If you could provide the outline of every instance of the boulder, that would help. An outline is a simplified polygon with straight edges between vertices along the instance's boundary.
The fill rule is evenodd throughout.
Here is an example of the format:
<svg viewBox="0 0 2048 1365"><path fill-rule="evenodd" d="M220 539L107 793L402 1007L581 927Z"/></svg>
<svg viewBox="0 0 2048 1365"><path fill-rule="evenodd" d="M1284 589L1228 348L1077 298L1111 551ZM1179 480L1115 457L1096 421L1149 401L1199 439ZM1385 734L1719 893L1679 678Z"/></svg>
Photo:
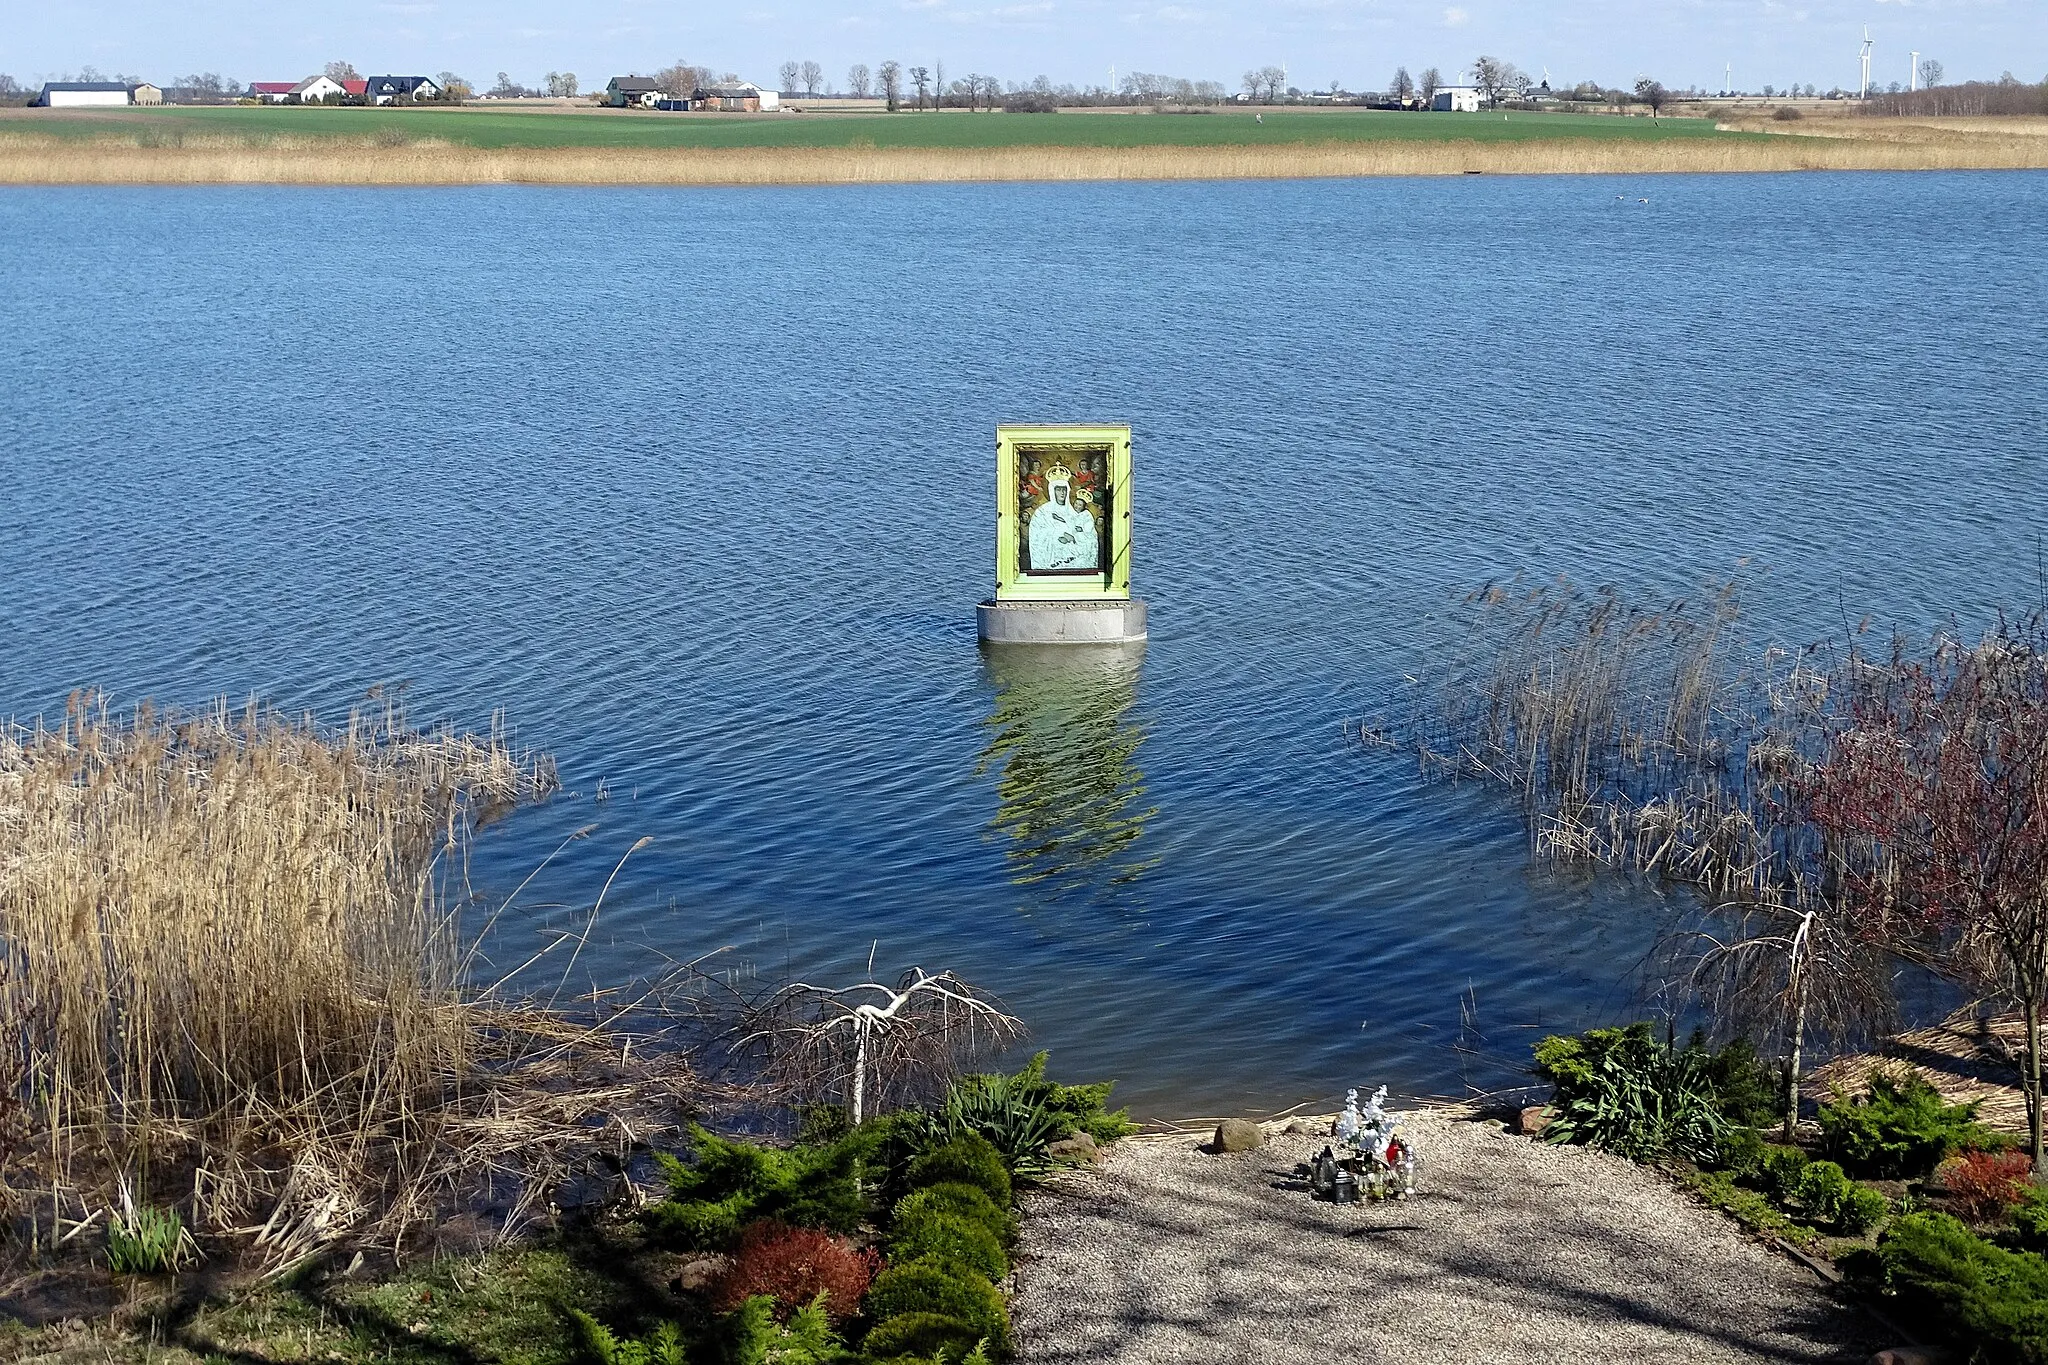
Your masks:
<svg viewBox="0 0 2048 1365"><path fill-rule="evenodd" d="M1103 1158L1103 1152L1090 1135L1084 1132L1076 1131L1064 1138L1049 1144L1046 1149L1047 1155L1056 1161L1073 1165L1088 1165L1099 1164Z"/></svg>
<svg viewBox="0 0 2048 1365"><path fill-rule="evenodd" d="M1247 1151L1261 1146L1265 1139L1263 1131L1257 1124L1241 1119L1226 1119L1218 1125L1211 1143L1211 1151L1217 1153L1231 1153Z"/></svg>
<svg viewBox="0 0 2048 1365"><path fill-rule="evenodd" d="M1540 1135L1549 1124L1552 1114L1547 1106L1539 1105L1523 1108L1518 1114L1516 1128L1519 1133L1532 1137Z"/></svg>
<svg viewBox="0 0 2048 1365"><path fill-rule="evenodd" d="M1898 1346L1876 1352L1870 1359L1870 1365L1943 1365L1948 1358L1947 1354L1935 1348L1920 1346Z"/></svg>

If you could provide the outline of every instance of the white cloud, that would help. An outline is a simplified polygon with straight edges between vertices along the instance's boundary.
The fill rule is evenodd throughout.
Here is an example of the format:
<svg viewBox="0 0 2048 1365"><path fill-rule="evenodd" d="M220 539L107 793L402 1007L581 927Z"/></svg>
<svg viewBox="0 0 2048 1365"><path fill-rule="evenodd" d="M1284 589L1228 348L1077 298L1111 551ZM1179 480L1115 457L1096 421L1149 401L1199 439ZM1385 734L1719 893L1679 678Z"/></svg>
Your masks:
<svg viewBox="0 0 2048 1365"><path fill-rule="evenodd" d="M1443 24L1448 27L1461 27L1467 24L1469 16L1466 10L1456 7L1451 7L1443 10Z"/></svg>

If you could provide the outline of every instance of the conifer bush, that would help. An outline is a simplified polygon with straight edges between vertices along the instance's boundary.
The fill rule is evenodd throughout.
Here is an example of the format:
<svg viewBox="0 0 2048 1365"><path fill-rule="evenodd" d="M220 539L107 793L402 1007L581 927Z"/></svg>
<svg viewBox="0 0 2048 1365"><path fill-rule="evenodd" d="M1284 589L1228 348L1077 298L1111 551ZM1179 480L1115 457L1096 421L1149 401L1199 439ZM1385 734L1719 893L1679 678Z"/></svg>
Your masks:
<svg viewBox="0 0 2048 1365"><path fill-rule="evenodd" d="M1008 1260L997 1237L984 1226L952 1213L926 1208L906 1213L899 1209L888 1245L891 1259L899 1263L926 1260L951 1263L970 1269L993 1283L1004 1278L1009 1272Z"/></svg>
<svg viewBox="0 0 2048 1365"><path fill-rule="evenodd" d="M2027 1365L2048 1365L2048 1258L1998 1247L1971 1233L1961 1222L1946 1214L1926 1212L1907 1215L1891 1224L1865 1268L1879 1293L1899 1301L1917 1321L1930 1324L1962 1349L1966 1360Z"/></svg>
<svg viewBox="0 0 2048 1365"><path fill-rule="evenodd" d="M909 1183L915 1190L946 1183L961 1183L979 1188L999 1208L1009 1208L1014 1195L1010 1173L1001 1153L985 1138L978 1134L966 1133L955 1137L914 1160L909 1168Z"/></svg>
<svg viewBox="0 0 2048 1365"><path fill-rule="evenodd" d="M1003 1295L986 1279L963 1266L925 1261L891 1266L875 1278L866 1303L867 1314L875 1323L864 1349L876 1359L907 1352L903 1350L883 1351L875 1338L891 1320L910 1315L932 1315L959 1323L967 1330L966 1345L986 1339L994 1355L1008 1354L1009 1326ZM893 1339L884 1335L883 1345Z"/></svg>
<svg viewBox="0 0 2048 1365"><path fill-rule="evenodd" d="M914 1191L896 1205L895 1216L899 1223L927 1211L951 1214L978 1224L992 1233L1006 1249L1014 1244L1018 1234L1017 1220L1010 1212L997 1206L982 1189L970 1184L947 1181Z"/></svg>
<svg viewBox="0 0 2048 1365"><path fill-rule="evenodd" d="M1976 1122L1976 1104L1947 1104L1935 1088L1915 1073L1901 1081L1879 1072L1872 1075L1866 1095L1851 1098L1839 1095L1820 1109L1821 1153L1855 1175L1867 1178L1911 1178L1925 1175L1947 1156L1967 1148L1996 1149L2006 1145L2003 1139Z"/></svg>
<svg viewBox="0 0 2048 1365"><path fill-rule="evenodd" d="M725 1250L733 1245L746 1225L771 1218L790 1225L846 1233L858 1228L869 1210L860 1179L860 1159L866 1144L857 1132L828 1145L780 1150L724 1139L694 1124L691 1133L696 1162L688 1164L669 1154L657 1154L669 1186L669 1197L649 1209L643 1218L654 1234L684 1249Z"/></svg>

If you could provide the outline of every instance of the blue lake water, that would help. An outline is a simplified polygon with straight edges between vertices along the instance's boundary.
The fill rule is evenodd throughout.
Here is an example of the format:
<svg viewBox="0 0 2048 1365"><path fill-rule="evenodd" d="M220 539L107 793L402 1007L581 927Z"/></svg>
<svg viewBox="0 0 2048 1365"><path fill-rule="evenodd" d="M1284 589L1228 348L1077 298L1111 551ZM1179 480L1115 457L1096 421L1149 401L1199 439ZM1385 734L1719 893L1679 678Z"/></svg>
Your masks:
<svg viewBox="0 0 2048 1365"><path fill-rule="evenodd" d="M576 977L615 981L709 953L741 985L945 965L1002 995L1069 1076L1115 1075L1140 1110L1189 1114L1279 1107L1381 1082L1414 1094L1512 1082L1538 1031L1613 1021L1635 1008L1637 964L1677 907L1621 879L1532 866L1515 814L1484 789L1421 784L1410 761L1346 742L1345 721L1386 707L1460 595L1491 579L1561 575L1650 599L1744 574L1754 633L1802 642L1864 615L1914 630L2038 599L2048 431L2048 175L2018 173L718 190L11 189L0 192L0 714L54 713L75 686L181 703L252 694L337 716L375 685L404 685L413 718L483 726L498 707L523 740L558 755L568 792L487 832L475 875L502 893L579 825L599 826L549 867L509 931L519 943L576 915L636 839ZM1136 459L1135 584L1152 605L1152 640L1134 669L981 656L972 605L992 588L993 428L1000 420L1129 420Z"/></svg>

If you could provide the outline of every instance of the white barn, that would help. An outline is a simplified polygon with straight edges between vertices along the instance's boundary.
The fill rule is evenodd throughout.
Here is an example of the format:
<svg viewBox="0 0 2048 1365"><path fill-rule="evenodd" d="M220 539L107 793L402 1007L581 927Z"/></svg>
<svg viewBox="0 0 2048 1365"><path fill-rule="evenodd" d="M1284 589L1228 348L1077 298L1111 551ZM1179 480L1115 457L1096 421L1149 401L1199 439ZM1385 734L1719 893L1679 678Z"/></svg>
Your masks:
<svg viewBox="0 0 2048 1365"><path fill-rule="evenodd" d="M1480 94L1475 86L1447 86L1438 88L1433 97L1431 107L1432 111L1451 112L1478 112L1480 108Z"/></svg>
<svg viewBox="0 0 2048 1365"><path fill-rule="evenodd" d="M319 103L330 98L339 99L347 93L343 85L323 74L305 79L292 87L289 94L297 97L301 103Z"/></svg>
<svg viewBox="0 0 2048 1365"><path fill-rule="evenodd" d="M125 107L131 103L130 87L126 83L112 82L51 82L44 85L37 102L47 108L80 107Z"/></svg>

